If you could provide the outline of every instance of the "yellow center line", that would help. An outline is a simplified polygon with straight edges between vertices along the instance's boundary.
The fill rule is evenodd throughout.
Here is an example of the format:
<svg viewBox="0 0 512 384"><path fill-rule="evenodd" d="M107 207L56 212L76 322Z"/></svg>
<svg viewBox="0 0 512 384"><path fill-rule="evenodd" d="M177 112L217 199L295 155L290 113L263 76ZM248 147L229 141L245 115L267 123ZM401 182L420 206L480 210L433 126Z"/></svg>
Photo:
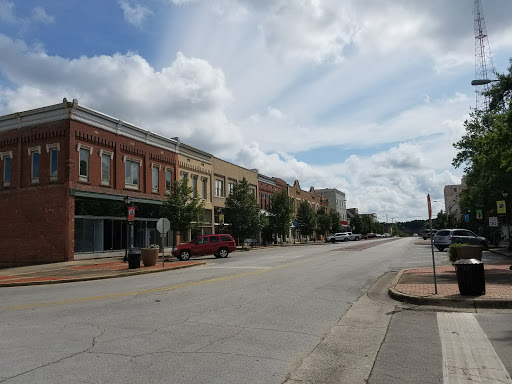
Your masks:
<svg viewBox="0 0 512 384"><path fill-rule="evenodd" d="M314 258L310 256L305 260L297 261L266 269L262 269L254 271L228 276L187 283L171 286L157 288L137 291L88 297L41 303L22 305L4 307L0 307L0 311L15 310L44 307L92 301L138 295L152 293L169 291L199 285L220 282L257 275L260 274L285 268L296 265L309 262Z"/></svg>

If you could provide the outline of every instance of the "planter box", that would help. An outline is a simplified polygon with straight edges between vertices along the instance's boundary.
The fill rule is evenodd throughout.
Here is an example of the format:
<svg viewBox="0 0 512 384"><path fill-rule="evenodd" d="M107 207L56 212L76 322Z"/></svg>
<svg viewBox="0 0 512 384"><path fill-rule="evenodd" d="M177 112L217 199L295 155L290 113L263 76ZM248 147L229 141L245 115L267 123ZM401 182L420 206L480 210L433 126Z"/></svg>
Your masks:
<svg viewBox="0 0 512 384"><path fill-rule="evenodd" d="M461 246L456 248L456 251L457 259L476 259L481 261L482 257L482 253L483 247L478 245L468 245L466 246Z"/></svg>
<svg viewBox="0 0 512 384"><path fill-rule="evenodd" d="M149 266L155 266L157 263L158 257L158 253L159 249L157 248L142 248L141 253L142 259L144 266L148 267Z"/></svg>

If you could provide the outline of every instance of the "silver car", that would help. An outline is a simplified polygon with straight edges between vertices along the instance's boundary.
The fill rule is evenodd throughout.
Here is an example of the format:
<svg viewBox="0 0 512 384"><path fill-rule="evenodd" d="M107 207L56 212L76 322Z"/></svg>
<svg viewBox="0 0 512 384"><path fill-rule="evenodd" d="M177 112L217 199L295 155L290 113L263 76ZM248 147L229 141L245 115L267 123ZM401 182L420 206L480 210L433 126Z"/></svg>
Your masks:
<svg viewBox="0 0 512 384"><path fill-rule="evenodd" d="M433 245L440 251L442 251L449 246L454 243L460 243L474 245L480 245L487 249L487 241L485 237L481 237L470 231L465 229L443 229L437 231L433 238Z"/></svg>

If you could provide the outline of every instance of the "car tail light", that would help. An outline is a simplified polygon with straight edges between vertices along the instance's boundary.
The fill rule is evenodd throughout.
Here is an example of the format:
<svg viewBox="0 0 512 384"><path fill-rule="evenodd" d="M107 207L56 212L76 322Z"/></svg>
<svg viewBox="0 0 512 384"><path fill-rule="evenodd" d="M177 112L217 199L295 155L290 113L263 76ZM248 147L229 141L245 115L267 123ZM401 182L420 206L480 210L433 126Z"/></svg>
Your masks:
<svg viewBox="0 0 512 384"><path fill-rule="evenodd" d="M450 235L449 238L449 240L453 240L453 235Z"/></svg>

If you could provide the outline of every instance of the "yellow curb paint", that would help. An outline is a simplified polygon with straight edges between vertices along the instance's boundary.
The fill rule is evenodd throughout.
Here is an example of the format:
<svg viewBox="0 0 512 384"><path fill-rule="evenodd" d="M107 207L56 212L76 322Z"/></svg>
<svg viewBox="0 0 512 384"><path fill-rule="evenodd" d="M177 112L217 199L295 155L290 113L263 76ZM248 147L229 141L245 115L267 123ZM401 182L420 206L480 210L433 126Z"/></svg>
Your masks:
<svg viewBox="0 0 512 384"><path fill-rule="evenodd" d="M229 276L182 284L171 286L151 289L138 291L113 294L73 299L42 303L31 304L15 306L0 307L0 311L16 310L37 308L60 305L69 304L122 297L152 293L170 291L182 288L190 287L198 285L220 282L252 276L289 267L309 262L315 259L312 257L307 259L270 268Z"/></svg>

